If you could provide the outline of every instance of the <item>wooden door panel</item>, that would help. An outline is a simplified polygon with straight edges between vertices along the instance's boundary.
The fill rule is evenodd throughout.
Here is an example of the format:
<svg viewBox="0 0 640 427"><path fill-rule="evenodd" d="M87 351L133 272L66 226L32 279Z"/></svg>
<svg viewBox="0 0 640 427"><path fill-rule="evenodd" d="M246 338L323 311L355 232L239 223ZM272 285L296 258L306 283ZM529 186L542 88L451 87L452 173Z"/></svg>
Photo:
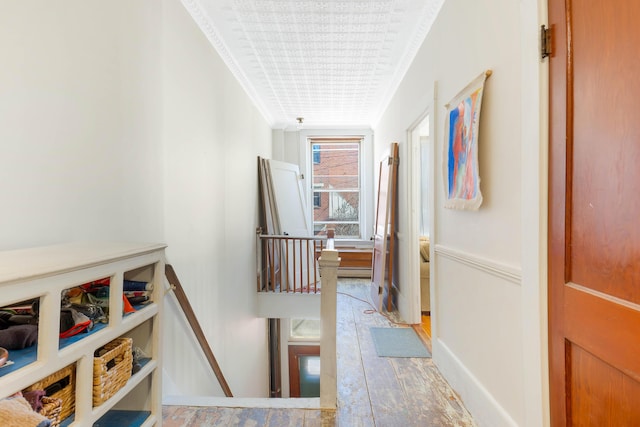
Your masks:
<svg viewBox="0 0 640 427"><path fill-rule="evenodd" d="M640 419L640 406L637 401L637 397L640 393L640 383L630 378L617 369L576 345L572 345L569 350L571 371L569 376L575 379L571 384L570 420L567 424L574 426L620 427L625 426L637 426Z"/></svg>
<svg viewBox="0 0 640 427"><path fill-rule="evenodd" d="M640 13L640 0L549 0L549 20L554 36L554 51L550 61L549 264L549 353L551 420L553 426L640 426L640 129L637 112L640 107L640 26L636 23Z"/></svg>
<svg viewBox="0 0 640 427"><path fill-rule="evenodd" d="M566 340L580 346L639 381L640 377L640 338L637 333L640 329L640 312L637 307L631 307L607 296L598 294L571 283L564 288L565 336ZM617 348L620 351L610 351Z"/></svg>
<svg viewBox="0 0 640 427"><path fill-rule="evenodd" d="M570 8L573 95L572 196L570 281L640 304L640 286L628 286L629 280L640 278L640 227L638 223L640 211L640 148L640 129L637 112L640 105L640 80L637 73L640 69L640 33L637 20L640 15L640 1L621 1L582 0L571 2Z"/></svg>

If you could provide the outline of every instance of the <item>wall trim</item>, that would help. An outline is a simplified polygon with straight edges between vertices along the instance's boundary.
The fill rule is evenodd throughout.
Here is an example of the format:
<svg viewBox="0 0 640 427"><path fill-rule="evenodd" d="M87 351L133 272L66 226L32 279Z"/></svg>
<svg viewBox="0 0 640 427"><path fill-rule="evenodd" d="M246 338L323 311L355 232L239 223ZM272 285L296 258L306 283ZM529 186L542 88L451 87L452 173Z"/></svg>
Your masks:
<svg viewBox="0 0 640 427"><path fill-rule="evenodd" d="M518 424L496 400L493 396L457 357L449 347L440 339L435 339L434 344L434 362L455 392L459 394L466 408L480 427L518 427Z"/></svg>
<svg viewBox="0 0 640 427"><path fill-rule="evenodd" d="M436 244L434 250L435 255L443 257L466 265L489 274L496 276L516 284L521 285L522 279L521 269L516 267L494 261L466 252L451 248L440 244Z"/></svg>
<svg viewBox="0 0 640 427"><path fill-rule="evenodd" d="M250 398L234 397L194 396L168 395L163 397L162 402L163 405L210 407L254 408L273 408L296 409L320 409L320 398L280 398L276 399L270 398Z"/></svg>

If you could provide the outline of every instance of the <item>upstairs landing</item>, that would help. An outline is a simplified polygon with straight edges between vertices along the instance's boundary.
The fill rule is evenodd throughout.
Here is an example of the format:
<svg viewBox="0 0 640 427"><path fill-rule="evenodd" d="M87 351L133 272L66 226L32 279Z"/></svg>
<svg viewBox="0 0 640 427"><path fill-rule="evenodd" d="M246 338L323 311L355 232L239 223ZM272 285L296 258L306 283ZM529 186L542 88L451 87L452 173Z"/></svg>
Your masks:
<svg viewBox="0 0 640 427"><path fill-rule="evenodd" d="M239 408L229 399L227 404L219 402L217 407L205 407L165 406L163 412L165 427L235 426L270 426L274 427L291 426L341 426L348 427L361 426L408 427L475 427L475 423L455 393L442 377L430 358L382 358L377 356L370 333L369 327L396 327L380 314L366 314L369 304L346 295L367 301L369 279L341 279L338 284L337 344L338 382L338 408L335 412L313 409L263 408L259 407Z"/></svg>

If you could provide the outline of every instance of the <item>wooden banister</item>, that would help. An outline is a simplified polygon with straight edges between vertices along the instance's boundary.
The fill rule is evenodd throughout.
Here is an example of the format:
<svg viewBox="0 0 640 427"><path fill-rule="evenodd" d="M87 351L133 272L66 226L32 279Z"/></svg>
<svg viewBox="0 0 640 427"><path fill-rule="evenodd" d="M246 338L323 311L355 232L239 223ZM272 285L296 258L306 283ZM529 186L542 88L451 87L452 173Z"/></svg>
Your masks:
<svg viewBox="0 0 640 427"><path fill-rule="evenodd" d="M257 292L304 293L320 293L319 274L316 264L316 259L320 254L327 240L326 236L299 237L284 235L263 235L258 227L257 232Z"/></svg>
<svg viewBox="0 0 640 427"><path fill-rule="evenodd" d="M170 264L165 264L165 274L178 301L202 349L226 397L233 397L232 393L220 368L202 329L180 282L173 268Z"/></svg>

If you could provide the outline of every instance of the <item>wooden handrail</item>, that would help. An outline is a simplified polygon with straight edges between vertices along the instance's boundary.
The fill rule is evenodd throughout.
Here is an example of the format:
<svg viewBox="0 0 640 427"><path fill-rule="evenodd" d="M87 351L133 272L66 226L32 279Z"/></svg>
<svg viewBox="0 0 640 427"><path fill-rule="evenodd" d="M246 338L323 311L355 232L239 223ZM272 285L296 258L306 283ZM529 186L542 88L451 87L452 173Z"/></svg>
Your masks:
<svg viewBox="0 0 640 427"><path fill-rule="evenodd" d="M173 268L170 264L165 264L165 274L178 301L210 365L226 397L233 397L232 393L219 365L210 347L203 331L180 282Z"/></svg>
<svg viewBox="0 0 640 427"><path fill-rule="evenodd" d="M282 240L293 239L298 240L321 241L326 241L329 239L325 236L316 236L310 237L306 236L298 237L300 236L280 235L272 235L258 234L259 238L263 239L263 238L275 240Z"/></svg>

